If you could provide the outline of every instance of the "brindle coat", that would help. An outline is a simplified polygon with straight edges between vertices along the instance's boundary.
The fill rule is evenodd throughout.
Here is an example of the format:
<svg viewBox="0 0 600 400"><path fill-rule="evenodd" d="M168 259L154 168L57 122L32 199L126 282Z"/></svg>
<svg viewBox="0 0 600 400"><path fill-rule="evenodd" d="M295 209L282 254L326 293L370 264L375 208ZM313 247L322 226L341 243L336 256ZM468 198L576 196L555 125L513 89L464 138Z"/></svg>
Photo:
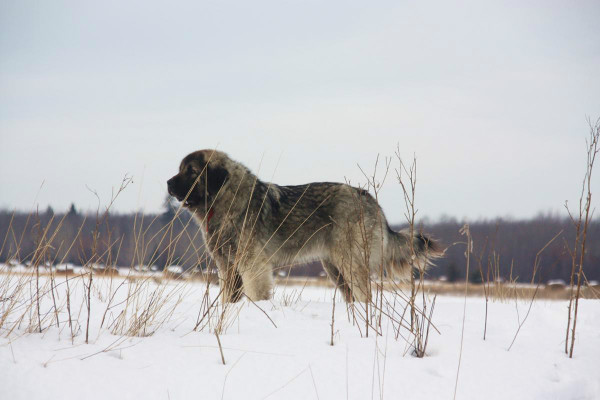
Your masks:
<svg viewBox="0 0 600 400"><path fill-rule="evenodd" d="M222 286L223 299L230 302L239 300L243 292L252 300L270 299L274 267L312 260L320 260L327 274L345 296L346 301L369 301L371 296L370 275L383 272L387 276L406 278L410 276L411 266L424 269L431 259L440 255L435 243L420 233L411 238L407 231L395 232L390 228L380 207L367 191L346 184L322 182L291 186L282 186L261 181L244 166L228 157L225 153L213 150L200 150L187 155L181 162L178 173L167 181L169 193L182 202L200 224L205 243L217 265Z"/></svg>

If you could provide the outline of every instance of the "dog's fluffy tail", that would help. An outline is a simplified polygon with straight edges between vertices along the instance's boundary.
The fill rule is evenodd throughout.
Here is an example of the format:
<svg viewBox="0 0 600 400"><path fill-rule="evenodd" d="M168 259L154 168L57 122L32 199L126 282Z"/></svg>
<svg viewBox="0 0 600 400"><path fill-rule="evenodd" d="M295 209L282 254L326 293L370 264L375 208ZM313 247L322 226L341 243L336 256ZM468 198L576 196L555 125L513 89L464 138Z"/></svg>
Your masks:
<svg viewBox="0 0 600 400"><path fill-rule="evenodd" d="M431 265L433 260L442 256L444 252L441 249L439 243L427 236L419 232L415 231L411 239L410 231L406 229L398 232L393 231L389 229L387 252L388 260L388 264L391 268L390 275L399 279L410 279L411 267L420 271L424 271Z"/></svg>

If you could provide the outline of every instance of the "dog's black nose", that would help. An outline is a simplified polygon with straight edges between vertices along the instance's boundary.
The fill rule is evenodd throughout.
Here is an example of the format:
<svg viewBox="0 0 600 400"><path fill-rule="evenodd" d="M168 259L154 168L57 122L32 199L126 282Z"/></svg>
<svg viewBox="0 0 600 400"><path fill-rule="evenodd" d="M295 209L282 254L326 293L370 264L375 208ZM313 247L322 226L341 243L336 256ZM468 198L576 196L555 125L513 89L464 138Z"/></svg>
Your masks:
<svg viewBox="0 0 600 400"><path fill-rule="evenodd" d="M172 190L173 192L174 178L172 178L167 181L167 185L169 194L173 195Z"/></svg>

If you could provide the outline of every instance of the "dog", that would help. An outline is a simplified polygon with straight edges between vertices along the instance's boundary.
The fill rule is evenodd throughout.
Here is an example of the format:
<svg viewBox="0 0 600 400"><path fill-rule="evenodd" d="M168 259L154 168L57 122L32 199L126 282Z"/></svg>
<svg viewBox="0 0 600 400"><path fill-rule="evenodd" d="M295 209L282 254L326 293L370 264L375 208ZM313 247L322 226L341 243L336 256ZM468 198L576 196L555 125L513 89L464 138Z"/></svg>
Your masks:
<svg viewBox="0 0 600 400"><path fill-rule="evenodd" d="M413 269L424 269L435 258L441 255L438 244L421 233L404 231L396 232L391 229L379 205L366 190L341 183L319 182L301 185L283 186L262 181L247 168L221 151L201 150L190 153L181 161L178 173L167 181L168 192L193 214L200 227L207 249L217 266L223 302L237 302L244 294L253 301L270 299L272 290L274 268L302 262L320 260L326 273L347 301L367 302L371 300L371 275L409 279Z"/></svg>

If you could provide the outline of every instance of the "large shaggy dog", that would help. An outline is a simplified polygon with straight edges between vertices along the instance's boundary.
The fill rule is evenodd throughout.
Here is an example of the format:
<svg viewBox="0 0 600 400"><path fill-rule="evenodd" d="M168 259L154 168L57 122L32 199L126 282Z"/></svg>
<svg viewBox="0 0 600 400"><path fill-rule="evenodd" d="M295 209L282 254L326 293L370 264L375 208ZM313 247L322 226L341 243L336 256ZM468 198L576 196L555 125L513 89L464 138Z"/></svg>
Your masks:
<svg viewBox="0 0 600 400"><path fill-rule="evenodd" d="M282 186L261 181L244 166L228 157L225 153L213 150L200 150L187 155L180 164L179 172L167 181L169 193L183 203L199 223L208 249L218 267L223 299L229 302L238 301L243 293L252 300L270 299L273 282L273 268L311 260L320 260L327 274L345 296L346 301L369 301L371 297L370 278L372 274L403 278L410 277L412 267L425 268L431 258L439 256L437 246L428 237L417 233L411 237L407 231L395 232L390 228L380 207L367 191L346 184L323 182L292 186Z"/></svg>

